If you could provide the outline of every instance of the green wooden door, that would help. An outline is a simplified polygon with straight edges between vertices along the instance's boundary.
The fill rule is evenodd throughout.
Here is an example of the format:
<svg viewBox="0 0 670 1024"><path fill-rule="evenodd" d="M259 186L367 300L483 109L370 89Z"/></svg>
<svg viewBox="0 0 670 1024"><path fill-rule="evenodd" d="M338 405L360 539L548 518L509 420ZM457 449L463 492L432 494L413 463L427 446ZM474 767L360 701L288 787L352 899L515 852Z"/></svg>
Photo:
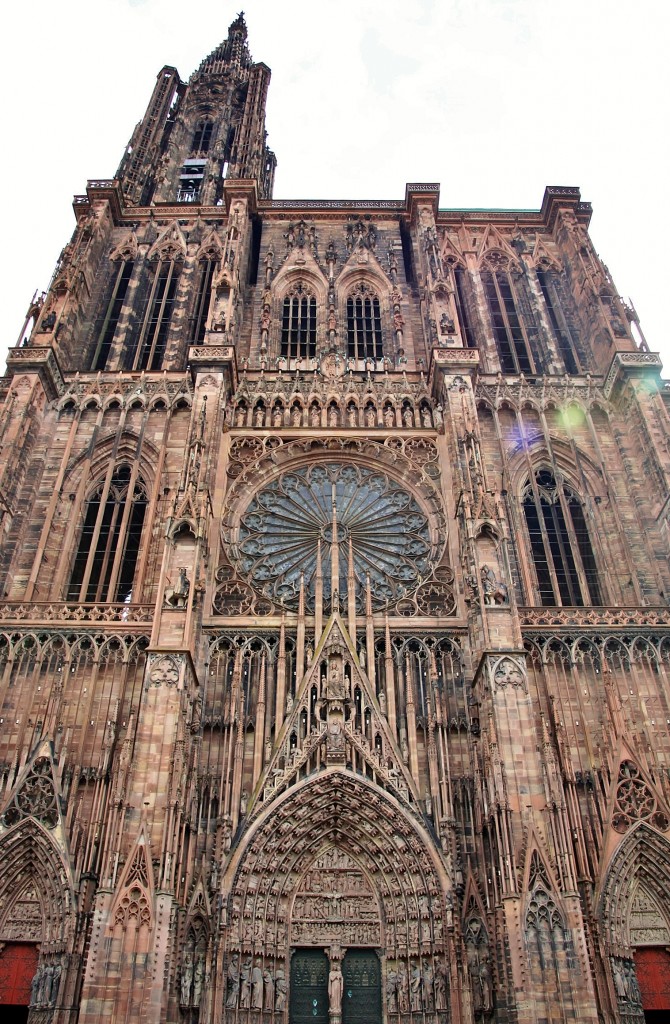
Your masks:
<svg viewBox="0 0 670 1024"><path fill-rule="evenodd" d="M291 961L290 1024L328 1024L328 984L329 962L327 956L322 950L295 950Z"/></svg>
<svg viewBox="0 0 670 1024"><path fill-rule="evenodd" d="M344 992L342 1010L343 1024L381 1024L382 1016L381 993L381 966L377 954L368 950L349 950L344 957L342 968L344 979Z"/></svg>

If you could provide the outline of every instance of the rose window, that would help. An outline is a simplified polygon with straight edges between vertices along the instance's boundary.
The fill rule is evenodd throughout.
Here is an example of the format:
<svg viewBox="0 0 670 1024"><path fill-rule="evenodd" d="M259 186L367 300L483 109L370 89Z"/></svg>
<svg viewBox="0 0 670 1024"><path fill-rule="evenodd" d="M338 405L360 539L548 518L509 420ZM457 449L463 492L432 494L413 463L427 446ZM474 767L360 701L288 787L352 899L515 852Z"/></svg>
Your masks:
<svg viewBox="0 0 670 1024"><path fill-rule="evenodd" d="M427 519L415 498L396 482L380 472L348 464L319 464L288 472L256 494L240 521L237 567L257 591L291 609L297 609L301 580L304 576L306 609L314 609L318 553L320 549L324 605L332 606L333 566L339 575L338 593L340 604L346 607L350 553L352 558L357 607L364 610L368 576L373 606L377 611L414 591L429 574L430 539Z"/></svg>

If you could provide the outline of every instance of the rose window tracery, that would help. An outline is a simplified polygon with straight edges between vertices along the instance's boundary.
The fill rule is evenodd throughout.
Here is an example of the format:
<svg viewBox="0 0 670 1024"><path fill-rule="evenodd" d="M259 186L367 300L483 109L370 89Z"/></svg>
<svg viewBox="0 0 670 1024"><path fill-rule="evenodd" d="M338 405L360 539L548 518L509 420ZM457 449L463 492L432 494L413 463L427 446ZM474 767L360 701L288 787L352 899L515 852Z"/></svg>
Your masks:
<svg viewBox="0 0 670 1024"><path fill-rule="evenodd" d="M430 572L430 538L427 518L412 494L383 473L351 464L320 463L288 472L257 493L239 522L238 569L258 592L291 609L297 608L302 577L305 585L305 601L308 611L314 608L317 579L317 559L320 550L324 605L332 606L333 562L339 575L338 588L339 600L345 604L351 551L358 609L364 609L368 576L373 608L381 609L414 592Z"/></svg>

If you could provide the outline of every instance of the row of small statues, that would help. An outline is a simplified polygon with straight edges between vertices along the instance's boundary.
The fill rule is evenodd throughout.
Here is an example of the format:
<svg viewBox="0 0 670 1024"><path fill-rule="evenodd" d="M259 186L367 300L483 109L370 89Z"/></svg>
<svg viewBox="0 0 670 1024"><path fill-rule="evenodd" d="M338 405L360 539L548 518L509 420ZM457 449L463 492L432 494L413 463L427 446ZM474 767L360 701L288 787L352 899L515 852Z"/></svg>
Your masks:
<svg viewBox="0 0 670 1024"><path fill-rule="evenodd" d="M261 961L247 957L240 966L238 954L233 954L227 972L226 1007L230 1009L238 1008L256 1010L283 1011L286 1005L287 985L284 969L278 967L275 973L267 967L263 969Z"/></svg>
<svg viewBox="0 0 670 1024"><path fill-rule="evenodd" d="M58 994L62 970L60 962L43 964L38 967L31 984L30 1007L51 1007L55 1005Z"/></svg>
<svg viewBox="0 0 670 1024"><path fill-rule="evenodd" d="M446 1010L448 1006L448 967L444 961L439 961L435 967L429 960L412 962L408 971L404 963L400 962L396 968L390 967L387 973L386 982L387 1009L389 1013L401 1013Z"/></svg>
<svg viewBox="0 0 670 1024"><path fill-rule="evenodd" d="M371 428L382 426L389 429L401 426L407 428L441 429L443 422L443 413L440 405L433 410L426 404L422 404L417 412L408 402L398 409L390 404L384 405L380 422L378 408L370 402L361 411L355 403L349 403L343 416L338 404L332 401L326 411L326 425L331 428L346 426L352 428L366 427ZM317 428L323 426L321 406L315 402L307 409L296 403L289 409L277 402L269 412L263 403L255 404L249 424L249 409L243 400L236 407L234 418L235 427L243 427L249 425L256 427L310 426Z"/></svg>

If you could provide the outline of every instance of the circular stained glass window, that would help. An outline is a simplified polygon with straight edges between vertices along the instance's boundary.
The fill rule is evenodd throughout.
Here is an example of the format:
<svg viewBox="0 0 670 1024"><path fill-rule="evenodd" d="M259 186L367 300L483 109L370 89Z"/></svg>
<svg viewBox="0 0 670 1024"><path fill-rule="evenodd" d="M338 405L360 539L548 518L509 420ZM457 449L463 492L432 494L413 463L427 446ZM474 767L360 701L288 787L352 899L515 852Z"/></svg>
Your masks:
<svg viewBox="0 0 670 1024"><path fill-rule="evenodd" d="M379 472L350 464L321 463L288 472L256 494L240 521L238 548L238 569L258 591L291 609L297 609L301 579L304 575L306 608L314 609L318 551L321 555L324 605L332 606L334 549L336 541L340 604L346 604L350 556L353 562L357 607L362 611L369 577L373 608L379 610L413 591L429 573L430 539L427 519L414 497L394 480Z"/></svg>

